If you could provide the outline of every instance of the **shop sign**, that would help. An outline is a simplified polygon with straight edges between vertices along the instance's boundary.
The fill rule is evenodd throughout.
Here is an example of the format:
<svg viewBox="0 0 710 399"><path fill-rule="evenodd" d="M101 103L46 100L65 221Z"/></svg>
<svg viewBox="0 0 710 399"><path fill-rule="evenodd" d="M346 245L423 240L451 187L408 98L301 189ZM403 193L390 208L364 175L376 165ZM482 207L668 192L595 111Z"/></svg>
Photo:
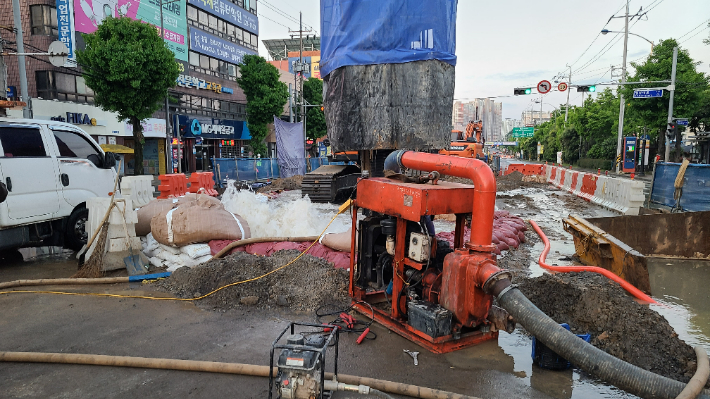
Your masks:
<svg viewBox="0 0 710 399"><path fill-rule="evenodd" d="M228 135L234 135L234 127L232 126L220 125L202 124L202 132L207 134Z"/></svg>
<svg viewBox="0 0 710 399"><path fill-rule="evenodd" d="M211 90L217 93L225 93L232 94L234 89L223 87L218 83L206 81L199 78L180 74L177 79L177 85L181 87L193 87L197 89L202 89Z"/></svg>
<svg viewBox="0 0 710 399"><path fill-rule="evenodd" d="M193 5L230 22L255 34L258 35L258 18L254 15L243 10L239 7L226 0L188 0L189 4Z"/></svg>
<svg viewBox="0 0 710 399"><path fill-rule="evenodd" d="M68 52L67 62L65 62L64 67L76 67L74 50L75 44L75 35L73 19L74 12L73 1L69 0L56 0L57 20L58 39L67 46Z"/></svg>
<svg viewBox="0 0 710 399"><path fill-rule="evenodd" d="M66 117L58 116L50 118L51 120L56 121L64 122L81 125L87 125L96 126L97 122L95 118L90 118L88 114L67 112Z"/></svg>

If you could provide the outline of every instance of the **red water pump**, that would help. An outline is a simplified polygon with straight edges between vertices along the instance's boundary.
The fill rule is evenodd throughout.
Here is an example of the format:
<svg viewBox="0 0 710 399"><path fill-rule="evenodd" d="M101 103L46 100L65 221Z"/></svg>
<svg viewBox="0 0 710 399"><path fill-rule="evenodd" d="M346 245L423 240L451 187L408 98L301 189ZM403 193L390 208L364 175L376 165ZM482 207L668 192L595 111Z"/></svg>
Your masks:
<svg viewBox="0 0 710 399"><path fill-rule="evenodd" d="M354 308L369 317L373 311L358 301L367 301L375 310L375 320L401 335L436 353L445 353L496 338L500 329L512 331L514 324L506 311L491 305L493 297L511 285L509 272L497 268L492 237L496 190L496 182L492 171L485 163L479 160L408 151L397 151L389 155L387 162L405 168L427 172L439 172L428 179L417 179L363 178L357 184L357 198L354 204L352 246L350 274L350 291ZM454 249L442 241L437 242L428 228L427 217L442 214L456 214ZM472 179L474 186L437 180L438 174ZM470 241L464 243L464 229L467 214L472 214ZM358 209L362 209L364 219L358 221Z"/></svg>

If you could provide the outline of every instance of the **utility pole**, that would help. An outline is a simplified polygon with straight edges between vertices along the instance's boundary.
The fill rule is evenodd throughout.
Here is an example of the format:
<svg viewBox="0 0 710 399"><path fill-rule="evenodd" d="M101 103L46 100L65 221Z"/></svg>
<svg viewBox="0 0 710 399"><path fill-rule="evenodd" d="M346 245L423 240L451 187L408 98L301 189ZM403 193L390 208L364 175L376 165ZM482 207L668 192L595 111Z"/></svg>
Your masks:
<svg viewBox="0 0 710 399"><path fill-rule="evenodd" d="M289 122L292 123L294 122L293 107L293 89L291 84L289 82Z"/></svg>
<svg viewBox="0 0 710 399"><path fill-rule="evenodd" d="M569 100L570 94L570 86L572 82L571 80L572 78L572 70L571 66L568 65L569 69L568 81L567 94L567 99L565 111L565 128L568 118Z"/></svg>
<svg viewBox="0 0 710 399"><path fill-rule="evenodd" d="M617 154L617 158L621 155L622 151L623 130L625 103L623 94L621 91L622 87L620 85L619 89L620 108L618 128ZM629 21L629 0L626 1L625 20L624 43L623 54L623 58L621 82L626 83L626 70L627 52ZM616 172L620 173L620 162L616 164Z"/></svg>
<svg viewBox="0 0 710 399"><path fill-rule="evenodd" d="M670 95L669 105L667 117L667 122L669 125L672 121L673 117L674 95L677 63L678 47L674 47L673 53L672 70L671 79L671 83L669 87ZM670 162L670 139L666 133L666 140L665 155L664 162ZM676 146L679 146L679 137L676 137Z"/></svg>
<svg viewBox="0 0 710 399"><path fill-rule="evenodd" d="M172 146L171 141L172 135L169 111L169 95L166 89L165 104L165 110L166 132L166 149L169 149L167 157L172 163ZM161 39L165 41L163 8L166 3L162 0L159 1L160 7L160 25ZM180 149L179 142L178 142L178 153ZM166 166L166 172L168 171L167 164ZM179 170L181 165L178 165ZM171 1L167 3L174 2Z"/></svg>
<svg viewBox="0 0 710 399"><path fill-rule="evenodd" d="M303 62L302 58L303 48L303 35L302 16L302 12L299 12L299 34L300 38L299 59L299 63L301 66L300 78L301 88L301 103L302 115L301 119L303 123L304 154L304 159L307 159L307 155L306 144L307 138L305 120L305 114L306 110L305 103L305 99L303 89L304 78L303 69Z"/></svg>
<svg viewBox="0 0 710 399"><path fill-rule="evenodd" d="M20 86L20 100L25 102L28 104L23 107L23 118L27 119L31 118L29 106L29 98L27 82L25 58L24 53L24 49L23 34L21 18L21 12L19 0L12 0L13 9L14 25L16 32L16 36L18 59Z"/></svg>

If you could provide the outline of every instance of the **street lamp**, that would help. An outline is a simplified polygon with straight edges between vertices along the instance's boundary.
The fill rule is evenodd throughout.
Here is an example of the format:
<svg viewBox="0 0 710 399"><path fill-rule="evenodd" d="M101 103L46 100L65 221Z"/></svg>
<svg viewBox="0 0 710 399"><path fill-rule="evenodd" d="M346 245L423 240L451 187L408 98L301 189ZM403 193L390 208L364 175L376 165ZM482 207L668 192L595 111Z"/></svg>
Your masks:
<svg viewBox="0 0 710 399"><path fill-rule="evenodd" d="M651 52L653 52L654 47L654 43L650 40L646 38L636 34L630 32L627 34L631 35L636 36L644 40L645 40L651 44ZM604 35L605 35L609 33L623 33L625 32L616 31L612 31L605 29L604 29L600 32Z"/></svg>

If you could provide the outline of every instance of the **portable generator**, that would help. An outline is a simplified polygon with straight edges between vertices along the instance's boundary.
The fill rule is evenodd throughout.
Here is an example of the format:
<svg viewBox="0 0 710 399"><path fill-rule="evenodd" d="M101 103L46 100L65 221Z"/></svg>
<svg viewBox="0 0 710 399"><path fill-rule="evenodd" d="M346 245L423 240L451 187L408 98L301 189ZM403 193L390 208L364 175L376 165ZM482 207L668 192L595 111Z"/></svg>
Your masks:
<svg viewBox="0 0 710 399"><path fill-rule="evenodd" d="M390 154L385 164L394 165L400 170L409 169L433 173L418 179L362 178L357 183L357 197L353 205L352 220L350 283L349 288L355 310L369 316L371 310L359 301L373 305L375 321L435 353L445 353L496 338L500 329L512 332L514 323L505 310L492 306L493 297L510 286L510 273L498 268L491 240L496 191L496 183L492 170L481 160L399 150ZM427 226L431 215L456 214L454 249L437 242ZM470 178L474 184L468 185L438 180L438 174ZM470 242L464 243L464 228L467 214L472 214ZM358 221L358 209L362 209L363 219Z"/></svg>

